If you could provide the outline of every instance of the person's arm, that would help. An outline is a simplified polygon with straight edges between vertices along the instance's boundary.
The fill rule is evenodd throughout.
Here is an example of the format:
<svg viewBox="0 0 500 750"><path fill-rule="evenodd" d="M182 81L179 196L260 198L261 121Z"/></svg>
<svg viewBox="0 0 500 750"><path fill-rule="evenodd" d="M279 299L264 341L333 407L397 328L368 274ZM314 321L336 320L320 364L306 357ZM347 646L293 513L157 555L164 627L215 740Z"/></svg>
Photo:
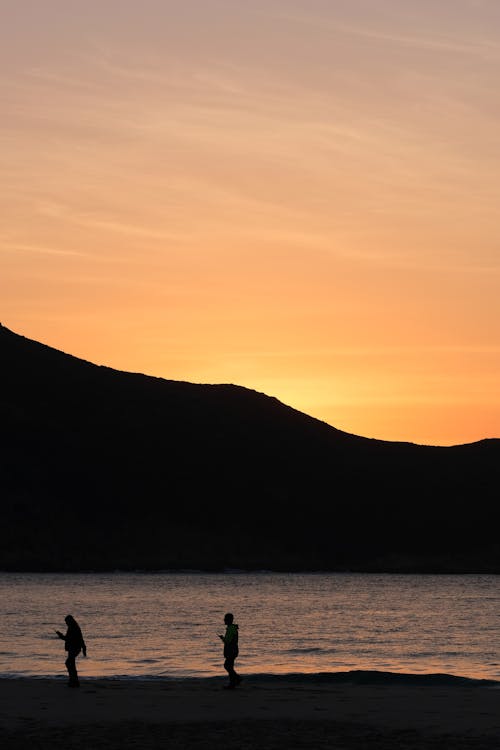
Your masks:
<svg viewBox="0 0 500 750"><path fill-rule="evenodd" d="M82 637L82 652L84 657L88 656L87 655L87 650L86 645Z"/></svg>
<svg viewBox="0 0 500 750"><path fill-rule="evenodd" d="M63 635L63 633L61 631L57 630L55 631L59 638L65 641L66 641L66 635Z"/></svg>

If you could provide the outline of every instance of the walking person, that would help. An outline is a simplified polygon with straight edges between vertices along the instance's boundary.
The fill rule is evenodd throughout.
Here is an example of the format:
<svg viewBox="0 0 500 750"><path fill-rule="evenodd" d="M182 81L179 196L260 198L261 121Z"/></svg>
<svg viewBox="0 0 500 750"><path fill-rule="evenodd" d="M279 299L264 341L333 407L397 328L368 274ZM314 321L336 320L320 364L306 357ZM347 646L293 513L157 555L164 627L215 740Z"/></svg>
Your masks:
<svg viewBox="0 0 500 750"><path fill-rule="evenodd" d="M65 664L69 677L68 687L79 687L79 681L76 666L76 657L82 652L85 658L87 654L86 647L80 627L72 615L68 615L65 618L67 629L65 636L62 632L56 630L58 637L65 641L65 650L68 654Z"/></svg>
<svg viewBox="0 0 500 750"><path fill-rule="evenodd" d="M237 674L234 668L234 663L239 653L238 644L238 625L234 623L234 617L232 613L227 613L224 617L224 622L226 626L226 631L224 635L219 635L224 644L224 669L228 672L229 678L229 684L225 687L228 689L235 689L240 682L242 678Z"/></svg>

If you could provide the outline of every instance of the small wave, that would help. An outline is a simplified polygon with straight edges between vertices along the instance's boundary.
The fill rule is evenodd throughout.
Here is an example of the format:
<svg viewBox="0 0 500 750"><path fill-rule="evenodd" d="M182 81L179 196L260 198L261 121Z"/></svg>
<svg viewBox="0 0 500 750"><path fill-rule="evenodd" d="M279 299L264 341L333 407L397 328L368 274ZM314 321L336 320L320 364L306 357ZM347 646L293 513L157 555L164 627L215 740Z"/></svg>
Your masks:
<svg viewBox="0 0 500 750"><path fill-rule="evenodd" d="M423 674L387 672L375 670L353 670L345 672L291 673L279 674L256 674L251 676L252 680L260 682L269 681L275 681L315 683L348 683L372 685L380 685L403 684L424 686L426 685L461 686L500 686L500 682L489 679L472 678L443 673L435 673Z"/></svg>
<svg viewBox="0 0 500 750"><path fill-rule="evenodd" d="M150 664L157 663L161 660L158 659L150 658L142 658L144 659L139 659L131 660L132 663L139 664Z"/></svg>
<svg viewBox="0 0 500 750"><path fill-rule="evenodd" d="M20 670L15 672L0 672L0 679L5 680L27 680L25 679L34 680L67 680L67 676L63 675L56 675L52 673L43 673L37 674Z"/></svg>
<svg viewBox="0 0 500 750"><path fill-rule="evenodd" d="M305 654L320 653L322 656L326 655L339 654L339 649L334 647L333 648L315 647L311 647L309 648L295 648L284 650L283 653L295 655L301 654Z"/></svg>
<svg viewBox="0 0 500 750"><path fill-rule="evenodd" d="M286 653L293 654L305 654L310 653L321 652L325 653L323 649L319 647L310 647L308 648L294 648L286 650Z"/></svg>
<svg viewBox="0 0 500 750"><path fill-rule="evenodd" d="M124 639L127 637L123 634L107 633L103 633L99 634L99 640L117 640Z"/></svg>

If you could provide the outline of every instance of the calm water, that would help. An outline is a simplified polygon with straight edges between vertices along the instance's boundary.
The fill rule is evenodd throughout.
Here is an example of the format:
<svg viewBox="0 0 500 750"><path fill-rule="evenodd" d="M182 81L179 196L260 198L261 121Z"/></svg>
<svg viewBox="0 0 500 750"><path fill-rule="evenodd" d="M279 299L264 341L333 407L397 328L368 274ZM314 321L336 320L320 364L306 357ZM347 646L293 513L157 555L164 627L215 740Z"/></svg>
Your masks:
<svg viewBox="0 0 500 750"><path fill-rule="evenodd" d="M336 574L108 574L94 575L0 574L0 676L64 674L64 645L54 634L55 628L65 631L64 616L70 612L79 621L88 645L89 657L78 661L82 676L176 677L221 675L221 644L216 634L223 631L223 613L233 611L240 628L240 649L239 670L244 673L271 673L341 671L355 669L423 673L443 673L500 680L499 635L500 576L407 576Z"/></svg>

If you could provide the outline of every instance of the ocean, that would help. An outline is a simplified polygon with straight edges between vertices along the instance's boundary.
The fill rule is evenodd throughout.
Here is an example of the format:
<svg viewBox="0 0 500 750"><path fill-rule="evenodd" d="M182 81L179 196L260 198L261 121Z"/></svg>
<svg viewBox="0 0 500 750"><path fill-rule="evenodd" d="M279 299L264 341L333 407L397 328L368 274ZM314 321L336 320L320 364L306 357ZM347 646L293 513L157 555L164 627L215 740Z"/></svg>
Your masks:
<svg viewBox="0 0 500 750"><path fill-rule="evenodd" d="M240 656L236 665L241 674L274 674L338 672L364 670L418 674L443 674L500 680L499 638L500 576L481 575L410 575L245 573L231 572L218 574L176 573L0 574L0 677L65 676L63 642L55 635L55 629L65 631L64 617L71 613L80 624L87 644L88 658L78 658L81 677L173 678L222 676L222 643L216 634L224 632L223 614L233 612L240 631Z"/></svg>

